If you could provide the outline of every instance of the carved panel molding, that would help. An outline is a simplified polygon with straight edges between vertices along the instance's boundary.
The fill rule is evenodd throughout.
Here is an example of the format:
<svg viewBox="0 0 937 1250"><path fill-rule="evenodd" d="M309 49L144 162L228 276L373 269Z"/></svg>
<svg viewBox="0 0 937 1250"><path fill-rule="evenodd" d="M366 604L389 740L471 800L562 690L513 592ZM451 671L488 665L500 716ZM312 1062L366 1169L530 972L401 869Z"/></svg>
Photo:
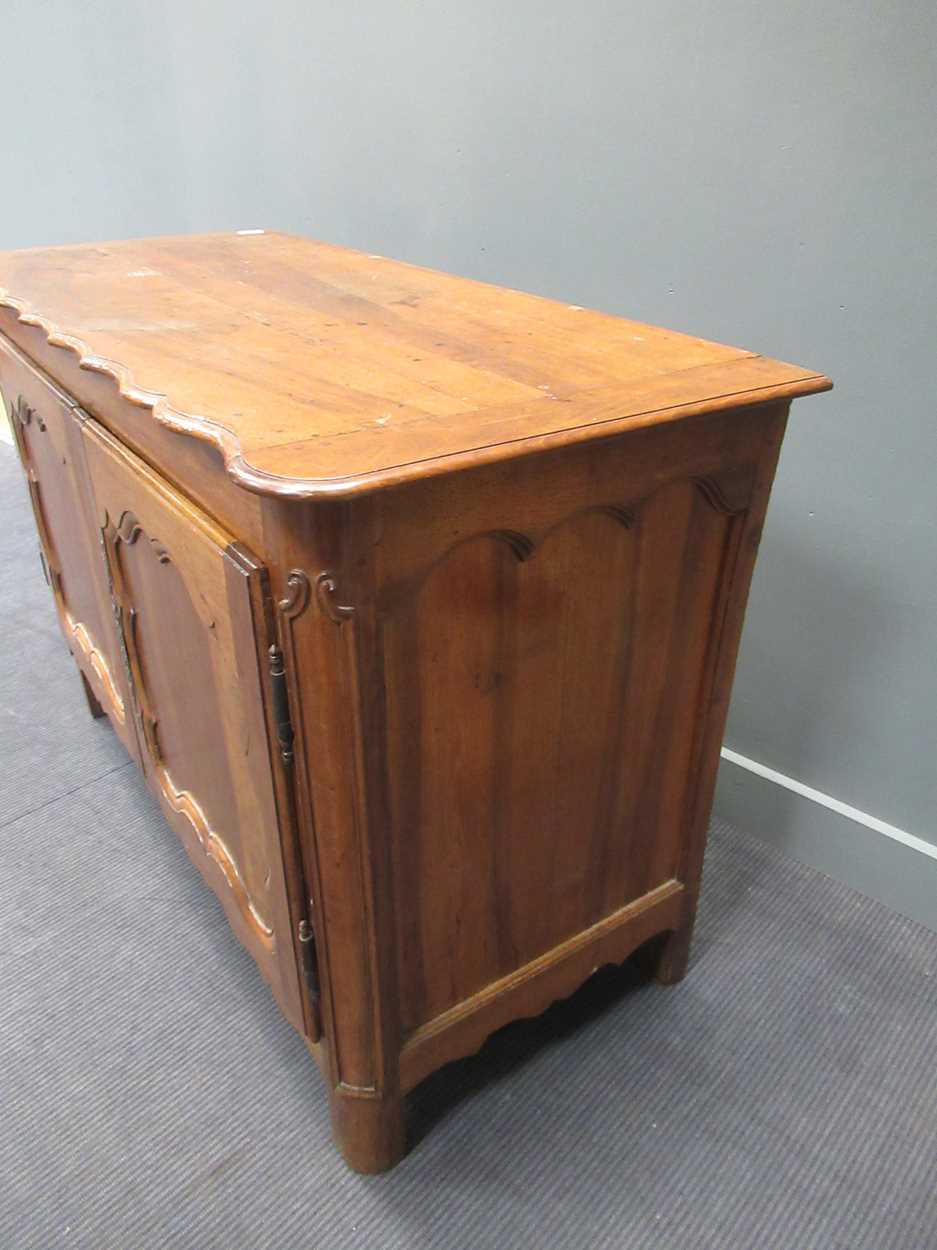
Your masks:
<svg viewBox="0 0 937 1250"><path fill-rule="evenodd" d="M628 531L639 525L643 509L661 491L679 484L671 480L662 482L643 497L625 502L610 502L575 508L534 535L516 529L500 528L479 531L462 537L437 554L411 578L399 583L383 597L382 606L385 611L392 611L420 587L429 575L459 549L469 543L481 540L491 540L507 547L520 564L532 559L538 551L557 531L590 514L604 515L617 522ZM712 509L723 515L733 518L743 515L747 508L751 490L751 476L747 473L732 476L731 480L713 476L702 476L683 480L685 485L692 486ZM335 604L336 593L335 574L328 572L320 575L317 584L320 599L327 614L339 623L354 613L354 608Z"/></svg>
<svg viewBox="0 0 937 1250"><path fill-rule="evenodd" d="M732 516L742 514L748 506L751 489L750 481L746 480L739 481L735 479L729 481L710 476L693 478L693 483L709 505L718 512Z"/></svg>
<svg viewBox="0 0 937 1250"><path fill-rule="evenodd" d="M158 563L164 566L172 563L171 555L161 541L147 533L132 511L125 511L115 525L106 514L101 530L115 615L128 684L142 745L146 753L162 797L173 810L186 818L202 851L220 870L240 913L257 939L270 951L274 946L274 932L252 899L238 867L223 837L211 825L202 806L192 793L178 785L168 767L160 746L157 709L153 706L145 679L138 637L139 611L132 602L122 567L121 546L131 547L145 536Z"/></svg>
<svg viewBox="0 0 937 1250"><path fill-rule="evenodd" d="M98 647L96 647L87 628L83 623L76 621L66 609L64 615L72 638L84 656L101 685L109 710L121 725L125 724L126 716L125 704L117 688L108 662Z"/></svg>
<svg viewBox="0 0 937 1250"><path fill-rule="evenodd" d="M44 566L63 628L70 645L75 644L100 685L100 693L109 711L122 726L125 722L126 710L106 657L86 624L73 614L66 598L59 559L44 509L39 475L31 455L25 432L31 426L44 435L48 428L40 413L20 394L13 405L11 415L36 521Z"/></svg>

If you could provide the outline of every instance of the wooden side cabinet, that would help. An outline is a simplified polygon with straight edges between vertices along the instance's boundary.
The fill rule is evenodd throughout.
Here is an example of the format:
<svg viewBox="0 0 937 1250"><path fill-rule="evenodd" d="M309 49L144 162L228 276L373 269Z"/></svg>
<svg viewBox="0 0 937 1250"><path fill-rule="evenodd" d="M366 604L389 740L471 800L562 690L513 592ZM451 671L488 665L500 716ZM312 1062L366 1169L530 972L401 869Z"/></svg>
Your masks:
<svg viewBox="0 0 937 1250"><path fill-rule="evenodd" d="M791 398L829 388L825 377L736 349L327 245L262 232L51 249L0 256L0 383L28 480L45 572L93 714L108 717L291 1023L303 1034L328 1083L336 1139L351 1167L368 1172L393 1166L405 1149L402 1096L438 1066L476 1050L493 1030L569 994L594 971L656 938L657 978L673 983L686 969L716 768L748 587Z"/></svg>

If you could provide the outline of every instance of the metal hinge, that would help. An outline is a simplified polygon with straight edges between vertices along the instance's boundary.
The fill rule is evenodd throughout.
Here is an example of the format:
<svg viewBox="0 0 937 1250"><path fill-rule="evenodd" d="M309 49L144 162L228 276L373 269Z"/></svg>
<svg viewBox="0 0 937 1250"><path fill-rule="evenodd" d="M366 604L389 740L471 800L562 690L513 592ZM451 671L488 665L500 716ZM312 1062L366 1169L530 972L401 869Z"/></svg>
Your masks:
<svg viewBox="0 0 937 1250"><path fill-rule="evenodd" d="M320 989L314 936L311 925L307 919L303 919L299 922L298 935L303 969L309 991L314 1004L318 1007Z"/></svg>
<svg viewBox="0 0 937 1250"><path fill-rule="evenodd" d="M294 734L290 714L288 692L282 650L275 644L269 647L268 653L272 695L273 712L278 742L283 762L288 766L292 765Z"/></svg>
<svg viewBox="0 0 937 1250"><path fill-rule="evenodd" d="M273 719L282 761L288 768L293 764L294 733L290 712L288 688L282 649L273 643L268 649L269 670L271 685ZM316 1030L313 1040L318 1040L320 1027L319 1016L320 989L315 940L312 925L306 917L298 922L297 936L301 961Z"/></svg>

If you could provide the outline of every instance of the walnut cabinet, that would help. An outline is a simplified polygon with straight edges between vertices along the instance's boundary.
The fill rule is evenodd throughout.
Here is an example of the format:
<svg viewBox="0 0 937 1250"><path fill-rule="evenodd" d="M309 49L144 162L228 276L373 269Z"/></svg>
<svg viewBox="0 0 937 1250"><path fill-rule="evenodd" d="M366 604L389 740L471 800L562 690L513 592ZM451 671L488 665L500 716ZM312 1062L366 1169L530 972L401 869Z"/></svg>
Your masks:
<svg viewBox="0 0 937 1250"><path fill-rule="evenodd" d="M327 1081L336 1139L351 1167L370 1172L391 1166L405 1149L403 1095L438 1066L476 1050L493 1030L569 994L601 965L620 962L652 939L658 979L673 983L686 969L717 762L748 586L791 399L828 388L826 377L745 351L327 245L256 232L19 252L0 257L0 385L28 480L46 579L92 713L109 719L289 1020L305 1038Z"/></svg>

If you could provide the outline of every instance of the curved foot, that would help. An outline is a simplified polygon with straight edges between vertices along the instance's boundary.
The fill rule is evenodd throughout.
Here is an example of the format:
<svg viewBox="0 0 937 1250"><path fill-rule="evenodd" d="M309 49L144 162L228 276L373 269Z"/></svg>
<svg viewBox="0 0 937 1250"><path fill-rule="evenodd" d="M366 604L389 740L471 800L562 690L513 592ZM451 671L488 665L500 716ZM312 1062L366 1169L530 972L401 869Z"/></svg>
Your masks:
<svg viewBox="0 0 937 1250"><path fill-rule="evenodd" d="M687 970L692 932L691 926L668 933L661 946L654 971L655 978L661 985L670 985L678 983L684 976Z"/></svg>
<svg viewBox="0 0 937 1250"><path fill-rule="evenodd" d="M386 1171L395 1165L406 1153L406 1141L403 1100L400 1095L380 1095L339 1086L330 1091L330 1104L333 1136L348 1166L356 1172L369 1174Z"/></svg>
<svg viewBox="0 0 937 1250"><path fill-rule="evenodd" d="M79 670L79 674L90 714L93 718L98 719L106 715L105 711L94 692L84 673Z"/></svg>

